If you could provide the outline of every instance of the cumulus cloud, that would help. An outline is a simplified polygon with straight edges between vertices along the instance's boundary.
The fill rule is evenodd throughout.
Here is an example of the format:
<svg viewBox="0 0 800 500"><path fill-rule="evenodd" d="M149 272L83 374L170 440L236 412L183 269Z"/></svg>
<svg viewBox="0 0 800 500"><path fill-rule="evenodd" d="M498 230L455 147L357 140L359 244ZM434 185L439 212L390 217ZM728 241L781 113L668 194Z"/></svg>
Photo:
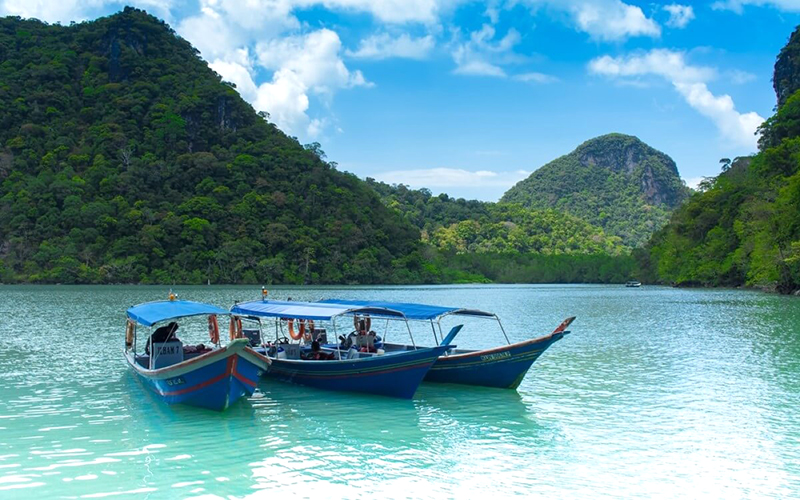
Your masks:
<svg viewBox="0 0 800 500"><path fill-rule="evenodd" d="M664 11L668 12L670 16L666 24L671 27L678 28L684 28L689 22L695 18L693 7L689 5L671 4L663 7Z"/></svg>
<svg viewBox="0 0 800 500"><path fill-rule="evenodd" d="M713 3L712 8L719 10L731 10L737 13L742 14L744 5L764 6L768 6L776 8L780 10L791 12L800 12L800 1L796 0L721 0Z"/></svg>
<svg viewBox="0 0 800 500"><path fill-rule="evenodd" d="M210 66L226 80L234 82L241 95L258 110L270 112L271 120L287 133L313 138L319 137L330 122L327 118L313 118L309 116L310 96L315 95L328 103L340 89L370 85L359 70L349 70L342 59L343 48L338 34L330 29L320 29L302 34L284 35L288 31L296 31L302 28L292 13L293 2L278 0L251 0L244 2L229 0L201 0L201 10L197 15L184 19L178 27L178 32L192 42L210 62ZM259 84L255 79L262 71L272 75L269 80Z"/></svg>
<svg viewBox="0 0 800 500"><path fill-rule="evenodd" d="M521 57L513 53L513 47L519 43L521 39L519 32L512 28L500 40L495 40L496 29L490 24L483 24L480 30L471 32L468 40L455 43L452 56L456 66L453 72L457 74L501 77L505 77L506 73L500 65L521 61Z"/></svg>
<svg viewBox="0 0 800 500"><path fill-rule="evenodd" d="M320 4L331 10L350 10L360 12L368 12L381 21L389 23L402 23L411 22L432 23L436 21L443 6L450 2L440 0L293 0L297 6L304 7Z"/></svg>
<svg viewBox="0 0 800 500"><path fill-rule="evenodd" d="M380 60L390 58L425 59L433 48L436 43L432 35L416 38L404 33L396 37L386 33L379 33L371 36L361 41L357 50L345 52L350 57L355 58Z"/></svg>
<svg viewBox="0 0 800 500"><path fill-rule="evenodd" d="M716 126L722 137L737 146L746 147L755 149L757 140L755 134L757 127L765 120L755 112L741 113L737 111L732 98L728 95L715 96L708 88L707 82L715 77L716 71L710 68L690 65L686 61L685 53L661 49L654 49L647 53L613 58L607 55L592 60L589 64L589 72L614 78L654 75L667 79L690 106L711 120Z"/></svg>
<svg viewBox="0 0 800 500"><path fill-rule="evenodd" d="M67 23L71 21L77 22L95 17L99 14L98 9L108 5L116 5L120 7L127 5L148 9L166 19L170 20L170 9L173 4L173 0L39 0L2 0L0 4L0 15L19 16L25 18L35 18L51 23Z"/></svg>
<svg viewBox="0 0 800 500"><path fill-rule="evenodd" d="M392 184L402 183L415 188L427 187L434 188L473 187L477 186L509 188L526 177L531 173L523 170L509 171L500 171L484 170L472 171L463 169L439 167L441 168L401 170L397 170L381 173L375 176L377 180Z"/></svg>
<svg viewBox="0 0 800 500"><path fill-rule="evenodd" d="M606 54L589 62L589 68L592 73L615 77L627 77L651 74L657 75L673 81L706 81L716 77L716 71L712 68L688 65L685 60L685 53L664 49L654 49L646 53L624 57L612 57Z"/></svg>
<svg viewBox="0 0 800 500"><path fill-rule="evenodd" d="M661 28L655 21L647 17L638 6L628 4L620 0L522 0L533 8L542 7L567 12L578 30L588 33L592 37L599 40L610 41L623 40L630 37L642 36L657 37L661 35Z"/></svg>
<svg viewBox="0 0 800 500"><path fill-rule="evenodd" d="M754 112L740 113L736 110L733 100L729 95L714 96L709 90L706 84L701 82L693 83L673 82L675 87L688 103L692 107L713 121L723 136L738 145L755 149L756 145L756 129L764 122L764 118Z"/></svg>

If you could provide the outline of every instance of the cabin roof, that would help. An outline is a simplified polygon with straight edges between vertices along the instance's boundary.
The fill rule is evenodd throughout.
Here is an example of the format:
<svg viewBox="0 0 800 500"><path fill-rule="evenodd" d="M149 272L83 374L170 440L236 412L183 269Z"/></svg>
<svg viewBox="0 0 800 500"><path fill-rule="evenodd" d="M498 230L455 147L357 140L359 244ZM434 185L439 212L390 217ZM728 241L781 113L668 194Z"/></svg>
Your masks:
<svg viewBox="0 0 800 500"><path fill-rule="evenodd" d="M414 303L405 303L380 301L327 299L319 302L323 304L356 307L371 307L391 309L402 313L407 319L416 320L432 320L448 314L455 315L483 317L495 317L495 315L488 312L472 309L438 306Z"/></svg>
<svg viewBox="0 0 800 500"><path fill-rule="evenodd" d="M145 326L151 326L161 321L199 315L228 314L226 310L213 305L197 302L181 300L167 300L145 303L133 306L127 310L127 317Z"/></svg>
<svg viewBox="0 0 800 500"><path fill-rule="evenodd" d="M361 314L375 316L405 318L402 312L379 306L338 304L330 304L319 302L312 302L265 300L258 300L236 304L231 308L230 312L239 315L245 315L299 319L318 321L328 321L335 317L350 314Z"/></svg>

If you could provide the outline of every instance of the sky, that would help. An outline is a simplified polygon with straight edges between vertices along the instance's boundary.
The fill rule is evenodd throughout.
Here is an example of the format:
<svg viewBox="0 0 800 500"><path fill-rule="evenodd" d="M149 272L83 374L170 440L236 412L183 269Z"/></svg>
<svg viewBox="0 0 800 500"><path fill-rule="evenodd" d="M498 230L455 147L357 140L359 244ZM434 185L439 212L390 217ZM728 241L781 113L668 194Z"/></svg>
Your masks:
<svg viewBox="0 0 800 500"><path fill-rule="evenodd" d="M587 139L611 132L631 134L671 156L688 186L720 172L719 160L756 152L756 127L773 114L776 100L771 81L775 58L800 20L800 0L727 0L660 2L624 0L521 0L478 2L452 0L1 0L0 14L36 18L53 23L89 20L121 10L125 4L142 8L168 22L179 35L191 42L224 80L235 83L240 94L258 111L268 111L271 121L304 144L317 142L337 168L366 177L465 198L497 201L509 187L551 160L568 153Z"/></svg>

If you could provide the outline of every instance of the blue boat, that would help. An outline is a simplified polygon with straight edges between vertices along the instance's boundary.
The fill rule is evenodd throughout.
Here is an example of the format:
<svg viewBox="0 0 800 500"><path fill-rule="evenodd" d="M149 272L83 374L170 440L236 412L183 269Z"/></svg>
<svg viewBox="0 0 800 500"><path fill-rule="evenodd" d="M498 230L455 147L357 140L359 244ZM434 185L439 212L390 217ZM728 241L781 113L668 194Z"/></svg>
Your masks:
<svg viewBox="0 0 800 500"><path fill-rule="evenodd" d="M178 300L170 293L170 300L145 303L131 307L127 311L125 358L140 380L167 404L183 404L221 411L242 397L252 395L263 372L268 369L269 359L250 348L248 338L234 338L225 345L221 345L217 315L228 316L228 311L212 305L197 302ZM178 324L175 320L195 316L207 316L209 344L185 345L177 336ZM167 321L171 322L153 331L143 330ZM144 352L138 351L139 343L144 343ZM235 327L230 331L236 333Z"/></svg>
<svg viewBox="0 0 800 500"><path fill-rule="evenodd" d="M568 318L549 334L521 342L511 343L497 316L491 313L477 310L409 303L397 303L381 301L347 300L334 300L323 300L320 303L345 307L366 307L385 308L401 312L409 320L429 321L433 330L434 340L438 342L436 330L445 343L450 335L454 335L460 330L460 326L453 328L448 336L443 335L441 327L441 318L450 315L492 319L497 321L508 345L483 350L448 349L436 362L427 374L424 380L430 382L451 383L513 389L518 387L533 363L546 349L569 333L567 329L575 317ZM387 352L400 351L408 347L400 344L383 344L382 348Z"/></svg>
<svg viewBox="0 0 800 500"><path fill-rule="evenodd" d="M336 319L345 316L369 316L408 323L403 313L380 307L359 307L288 301L262 300L237 304L231 309L231 313L255 324L257 329L243 330L255 345L261 345L271 362L270 369L264 372L265 376L280 380L328 390L357 392L410 399L438 357L453 346L447 345L425 348L412 345L389 352L378 349L366 339L363 345L345 345L341 343L328 343L328 329L317 328L314 322L327 322L334 337L338 336ZM264 319L275 326L275 342L264 342Z"/></svg>

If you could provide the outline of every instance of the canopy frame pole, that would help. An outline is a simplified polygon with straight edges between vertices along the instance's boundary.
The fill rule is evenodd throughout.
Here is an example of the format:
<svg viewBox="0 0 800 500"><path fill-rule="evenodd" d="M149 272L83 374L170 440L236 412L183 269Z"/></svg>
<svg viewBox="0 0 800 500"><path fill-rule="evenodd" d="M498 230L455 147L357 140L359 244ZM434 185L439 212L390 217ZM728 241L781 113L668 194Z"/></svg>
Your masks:
<svg viewBox="0 0 800 500"><path fill-rule="evenodd" d="M148 338L146 341L146 345L149 344L150 351L149 356L149 365L148 369L153 369L152 367L154 366L158 356L155 355L155 350L154 345L151 340L153 333L152 329L154 325L151 325L148 329Z"/></svg>
<svg viewBox="0 0 800 500"><path fill-rule="evenodd" d="M409 336L412 342L412 345L414 348L415 351L417 349L410 326L408 319L405 319L405 322L408 330Z"/></svg>
<svg viewBox="0 0 800 500"><path fill-rule="evenodd" d="M442 316L439 316L439 317L436 324L438 325L440 338L441 336L442 340L444 340L444 336L442 328L441 323ZM451 351L451 349L449 349L445 351L443 355L445 356L449 356ZM437 345L439 344L437 341Z"/></svg>
<svg viewBox="0 0 800 500"><path fill-rule="evenodd" d="M439 341L437 337L436 329L433 319L431 319L430 322L433 333L434 339L434 345L438 345L439 343Z"/></svg>
<svg viewBox="0 0 800 500"><path fill-rule="evenodd" d="M387 343L388 332L389 326L389 318L387 318L386 321L385 329L384 334L382 341L383 341L384 345Z"/></svg>
<svg viewBox="0 0 800 500"><path fill-rule="evenodd" d="M256 317L256 320L258 324L259 332L259 337L261 341L261 343L260 347L264 347L266 350L266 343L263 332L262 323L260 318Z"/></svg>
<svg viewBox="0 0 800 500"><path fill-rule="evenodd" d="M511 345L511 343L499 317L495 314L494 317L498 323L508 345Z"/></svg>
<svg viewBox="0 0 800 500"><path fill-rule="evenodd" d="M334 338L336 339L336 348L338 356L338 360L342 360L341 346L341 342L339 340L338 332L336 326L336 319L334 316L330 321L332 329L333 329Z"/></svg>

